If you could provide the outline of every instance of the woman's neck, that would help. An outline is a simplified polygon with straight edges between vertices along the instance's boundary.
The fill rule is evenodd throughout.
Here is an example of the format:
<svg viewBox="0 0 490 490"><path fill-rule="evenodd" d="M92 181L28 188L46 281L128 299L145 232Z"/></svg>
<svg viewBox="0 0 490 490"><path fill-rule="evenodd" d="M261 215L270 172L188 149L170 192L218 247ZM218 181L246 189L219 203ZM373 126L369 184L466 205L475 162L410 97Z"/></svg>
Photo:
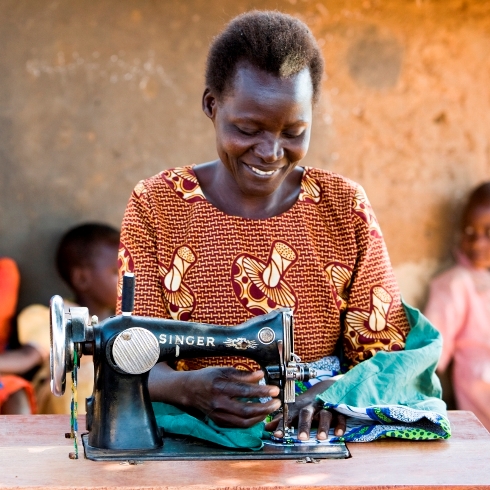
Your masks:
<svg viewBox="0 0 490 490"><path fill-rule="evenodd" d="M245 195L238 186L232 175L219 160L195 166L193 169L201 188L208 202L226 214L249 219L265 219L282 214L290 209L296 202L300 193L303 170L300 166L287 177L278 189L270 195L263 196Z"/></svg>

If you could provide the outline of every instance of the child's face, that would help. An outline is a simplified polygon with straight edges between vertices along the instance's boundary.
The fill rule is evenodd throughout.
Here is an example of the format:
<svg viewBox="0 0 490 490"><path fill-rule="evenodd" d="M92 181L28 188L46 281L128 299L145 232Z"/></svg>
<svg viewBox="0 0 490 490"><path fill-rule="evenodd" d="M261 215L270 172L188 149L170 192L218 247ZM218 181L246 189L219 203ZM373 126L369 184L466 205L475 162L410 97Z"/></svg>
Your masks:
<svg viewBox="0 0 490 490"><path fill-rule="evenodd" d="M98 304L104 307L115 309L117 298L118 264L117 265L118 247L105 243L100 243L95 246L90 266L88 266L89 272L89 286L85 292L88 295Z"/></svg>
<svg viewBox="0 0 490 490"><path fill-rule="evenodd" d="M461 250L467 256L474 268L486 269L490 269L490 206L486 205L479 205L469 210L463 225L461 244Z"/></svg>

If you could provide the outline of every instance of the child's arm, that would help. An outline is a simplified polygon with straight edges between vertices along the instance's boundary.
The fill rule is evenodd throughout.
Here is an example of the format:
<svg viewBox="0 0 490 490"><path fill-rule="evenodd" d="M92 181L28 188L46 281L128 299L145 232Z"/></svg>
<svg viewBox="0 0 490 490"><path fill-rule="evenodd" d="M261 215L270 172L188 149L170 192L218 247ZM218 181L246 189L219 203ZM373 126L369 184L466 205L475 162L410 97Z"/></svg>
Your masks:
<svg viewBox="0 0 490 490"><path fill-rule="evenodd" d="M18 349L10 351L6 351L0 354L0 374L17 374L21 375L33 368L41 363L43 359L41 354L37 349L30 345L26 345Z"/></svg>

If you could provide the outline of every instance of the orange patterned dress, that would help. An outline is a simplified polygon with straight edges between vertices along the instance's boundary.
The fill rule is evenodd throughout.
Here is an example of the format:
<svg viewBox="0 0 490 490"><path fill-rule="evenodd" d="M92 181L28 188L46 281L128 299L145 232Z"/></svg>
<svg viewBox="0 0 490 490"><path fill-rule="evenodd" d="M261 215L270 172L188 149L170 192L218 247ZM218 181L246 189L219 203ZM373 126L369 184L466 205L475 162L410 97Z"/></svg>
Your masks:
<svg viewBox="0 0 490 490"><path fill-rule="evenodd" d="M352 366L382 350L403 350L409 327L379 225L362 187L343 177L328 171L311 168L304 169L300 193L296 203L282 215L260 220L227 215L207 202L191 165L164 171L137 184L130 198L123 220L119 256L120 275L127 271L135 273L136 285L134 314L232 326L280 307L293 308L295 323L295 350L304 362L311 362L333 354L340 337L347 365ZM244 359L231 357L180 361L179 369L194 369L215 365L254 369L254 362Z"/></svg>

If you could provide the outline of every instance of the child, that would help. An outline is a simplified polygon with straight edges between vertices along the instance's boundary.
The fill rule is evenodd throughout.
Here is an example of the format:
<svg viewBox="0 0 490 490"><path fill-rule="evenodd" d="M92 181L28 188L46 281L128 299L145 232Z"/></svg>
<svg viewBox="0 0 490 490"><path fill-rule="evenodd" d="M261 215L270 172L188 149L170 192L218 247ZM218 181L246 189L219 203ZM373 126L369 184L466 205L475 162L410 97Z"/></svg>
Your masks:
<svg viewBox="0 0 490 490"><path fill-rule="evenodd" d="M433 280L430 287L430 295L425 314L441 332L443 336L443 351L438 366L439 371L444 372L453 358L454 362L452 378L458 409L473 411L486 428L490 430L490 182L481 185L472 192L463 212L461 224L461 234L456 265Z"/></svg>
<svg viewBox="0 0 490 490"><path fill-rule="evenodd" d="M72 228L62 237L57 251L56 262L58 273L74 293L73 301L64 301L66 310L73 306L83 306L89 308L89 315L96 315L100 322L114 313L117 296L118 267L117 262L119 239L119 231L107 225L94 223L89 223ZM22 311L18 320L19 339L21 343L35 345L42 351L49 348L49 309L42 305L32 305ZM68 381L64 397L57 398L51 395L48 383L42 382L38 383L37 392L40 413L69 413L71 394ZM84 407L84 398L91 396L93 388L93 365L91 356L83 356L78 375L78 391L79 407ZM45 382L49 377L49 366L46 366L42 377Z"/></svg>
<svg viewBox="0 0 490 490"><path fill-rule="evenodd" d="M2 257L0 261L0 414L25 414L36 413L36 408L33 388L29 382L17 375L25 373L42 362L42 357L37 350L29 346L24 346L19 349L11 351L5 351L10 334L12 319L16 310L20 276L16 263L10 258Z"/></svg>

